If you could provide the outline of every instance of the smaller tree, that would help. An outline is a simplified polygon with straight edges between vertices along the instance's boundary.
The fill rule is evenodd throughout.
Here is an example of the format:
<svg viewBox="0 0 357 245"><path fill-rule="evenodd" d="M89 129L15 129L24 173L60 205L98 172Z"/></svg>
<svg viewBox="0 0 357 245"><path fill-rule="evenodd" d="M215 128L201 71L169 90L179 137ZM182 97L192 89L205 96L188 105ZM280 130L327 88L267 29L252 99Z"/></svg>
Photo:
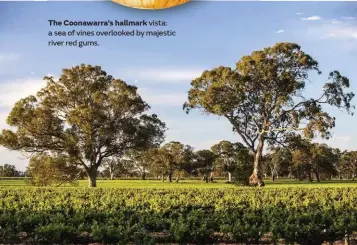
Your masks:
<svg viewBox="0 0 357 245"><path fill-rule="evenodd" d="M171 176L172 178L172 174L174 170L172 155L166 148L160 147L162 148L152 148L152 149L148 151L148 155L150 163L149 168L150 168L150 172L158 176L160 176L161 179L164 183L165 177L166 176ZM172 179L169 178L168 179L171 183Z"/></svg>
<svg viewBox="0 0 357 245"><path fill-rule="evenodd" d="M5 164L2 166L0 164L0 176L3 177L18 177L20 176L20 172L15 169L17 168L13 165Z"/></svg>
<svg viewBox="0 0 357 245"><path fill-rule="evenodd" d="M266 155L264 158L265 167L267 171L268 172L269 172L273 181L280 175L284 176L288 176L290 174L291 162L291 153L288 148L277 147L276 148L272 148L270 154Z"/></svg>
<svg viewBox="0 0 357 245"><path fill-rule="evenodd" d="M216 162L215 160L216 165L221 167L223 171L227 173L228 175L228 182L232 182L232 172L235 170L236 166L236 153L235 148L233 143L224 140L215 145L211 147L212 152L217 155Z"/></svg>
<svg viewBox="0 0 357 245"><path fill-rule="evenodd" d="M292 153L293 172L296 177L300 180L301 180L308 178L310 182L311 180L312 182L311 167L311 159L308 151L304 149L294 149Z"/></svg>
<svg viewBox="0 0 357 245"><path fill-rule="evenodd" d="M185 173L192 174L194 167L193 158L194 160L194 152L192 147L188 145L185 145L179 142L173 141L171 141L163 146L162 148L164 149L171 155L170 159L168 178L170 182L174 173L176 174L176 182L180 181L181 175L181 174Z"/></svg>
<svg viewBox="0 0 357 245"><path fill-rule="evenodd" d="M249 179L253 170L253 165L251 164L254 158L253 154L252 153L249 149L249 148L243 146L239 148L239 154L237 154L235 171L233 173L235 182L239 184L245 185L249 185Z"/></svg>
<svg viewBox="0 0 357 245"><path fill-rule="evenodd" d="M184 154L184 150L185 146L182 143L174 141L171 141L163 146L163 147L171 156L171 160L169 166L168 178L169 182L172 182L172 177L175 171L177 172L181 172L180 171L181 166L183 166L185 158Z"/></svg>
<svg viewBox="0 0 357 245"><path fill-rule="evenodd" d="M150 162L151 154L146 151L145 151L130 150L126 151L124 158L131 162L137 172L139 172L140 176L141 176L142 180L145 180L148 172Z"/></svg>
<svg viewBox="0 0 357 245"><path fill-rule="evenodd" d="M111 180L112 180L121 175L122 174L129 174L130 172L129 162L122 159L116 158L112 158L110 159L106 159L104 165L104 169L102 173L106 176L109 176Z"/></svg>
<svg viewBox="0 0 357 245"><path fill-rule="evenodd" d="M216 162L215 160L216 165L221 166L223 171L227 172L228 174L228 182L232 182L232 174L236 169L238 164L240 164L239 162L242 157L245 158L248 153L249 150L242 144L238 142L236 143L232 143L228 141L222 141L217 144L213 146L212 147L211 149L213 153L217 155Z"/></svg>
<svg viewBox="0 0 357 245"><path fill-rule="evenodd" d="M292 155L293 170L296 177L300 180L307 178L312 182L312 174L314 174L318 183L321 178L321 174L328 177L326 178L331 178L331 176L337 174L334 168L334 164L337 160L332 148L329 147L325 144L312 143L310 140L306 139L296 135L290 138L289 147L291 149Z"/></svg>
<svg viewBox="0 0 357 245"><path fill-rule="evenodd" d="M214 163L216 159L217 156L211 151L209 150L201 150L196 152L196 157L197 165L203 175L203 180L207 182L208 184L209 180L212 181L213 181L213 174Z"/></svg>
<svg viewBox="0 0 357 245"><path fill-rule="evenodd" d="M352 178L352 180L354 180L357 174L357 151L345 151L342 156L341 159L341 163L343 171L346 174Z"/></svg>
<svg viewBox="0 0 357 245"><path fill-rule="evenodd" d="M341 162L342 157L342 153L343 154L339 148L336 148L332 149L332 150L335 157L334 159L333 166L335 170L337 173L339 179L342 179L343 169L342 160Z"/></svg>
<svg viewBox="0 0 357 245"><path fill-rule="evenodd" d="M42 186L46 186L56 184L60 185L66 182L70 183L74 183L78 178L85 174L80 168L75 165L71 163L70 159L69 159L62 155L57 156L53 156L46 154L38 154L32 157L31 157L28 168L28 172L32 177L32 181L34 185Z"/></svg>
<svg viewBox="0 0 357 245"><path fill-rule="evenodd" d="M189 146L190 145L185 145L182 152L183 156L182 161L181 161L179 166L179 170L183 171L189 175L191 176L195 174L195 171L197 168L195 160L195 155L193 147Z"/></svg>
<svg viewBox="0 0 357 245"><path fill-rule="evenodd" d="M327 176L327 178L331 178L331 176L336 174L336 172L334 168L335 157L336 157L333 153L332 149L325 144L319 144L315 143L315 144L310 145L310 150L312 166L312 169L315 175L317 181L320 182L321 178L321 175Z"/></svg>

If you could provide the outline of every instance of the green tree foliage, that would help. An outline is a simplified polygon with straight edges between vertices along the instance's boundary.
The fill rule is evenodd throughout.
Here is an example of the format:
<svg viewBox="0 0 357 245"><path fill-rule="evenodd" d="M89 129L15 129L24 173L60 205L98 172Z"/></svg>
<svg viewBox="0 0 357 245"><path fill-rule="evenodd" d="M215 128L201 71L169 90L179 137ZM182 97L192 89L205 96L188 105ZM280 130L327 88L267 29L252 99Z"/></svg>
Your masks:
<svg viewBox="0 0 357 245"><path fill-rule="evenodd" d="M4 164L5 165L0 165L0 177L18 177L20 176L20 172L18 171L14 165Z"/></svg>
<svg viewBox="0 0 357 245"><path fill-rule="evenodd" d="M302 128L306 137L312 138L318 134L324 138L330 138L330 129L335 126L335 118L323 110L322 105L328 105L343 109L350 113L352 107L350 103L354 93L346 93L345 89L349 87L349 79L336 71L329 73L328 80L323 87L321 94L313 98L306 98L303 94L312 71L321 74L317 61L303 51L299 45L292 43L278 43L273 46L252 52L250 55L244 56L236 63L235 69L221 66L210 70L204 71L201 76L191 82L192 87L188 93L188 101L183 105L187 112L191 109L197 108L202 110L206 113L213 114L227 118L232 125L234 130L241 138L245 144L254 154L254 167L250 180L250 184L256 186L264 185L262 178L262 160L263 149L266 144L272 145L285 142L287 133Z"/></svg>
<svg viewBox="0 0 357 245"><path fill-rule="evenodd" d="M140 151L131 149L131 150L126 151L124 157L127 161L131 163L134 168L134 170L138 172L141 177L142 180L145 180L149 169L150 162L151 156L149 152L147 151Z"/></svg>
<svg viewBox="0 0 357 245"><path fill-rule="evenodd" d="M249 178L253 169L253 167L252 162L254 158L250 150L246 147L239 147L239 152L237 155L237 160L235 170L233 173L234 178L236 183L244 185L249 185Z"/></svg>
<svg viewBox="0 0 357 245"><path fill-rule="evenodd" d="M176 171L176 181L178 182L180 178L180 175L183 171L189 174L191 174L194 169L193 161L194 157L194 154L193 149L191 146L182 144L182 143L174 141L172 141L162 146L164 147L161 147L166 150L171 156L170 158L171 160L168 169L168 179L171 183L172 179L172 177L175 171Z"/></svg>
<svg viewBox="0 0 357 245"><path fill-rule="evenodd" d="M115 158L111 158L105 160L103 165L104 169L101 173L104 177L108 177L112 180L122 175L130 175L134 173L135 172L135 168L134 164L130 161L125 159Z"/></svg>
<svg viewBox="0 0 357 245"><path fill-rule="evenodd" d="M274 181L278 176L290 176L292 163L292 156L290 151L288 148L280 147L274 147L276 148L271 148L270 152L264 156L264 165L265 173L270 175L272 180Z"/></svg>
<svg viewBox="0 0 357 245"><path fill-rule="evenodd" d="M174 141L167 143L162 146L157 148L153 148L147 151L146 155L146 159L148 166L149 174L153 176L160 177L164 181L165 175L168 181L172 182L174 174L176 177L176 182L178 182L182 175L194 175L197 168L195 160L195 154L192 147L188 145L185 145L179 142Z"/></svg>
<svg viewBox="0 0 357 245"><path fill-rule="evenodd" d="M144 102L137 92L137 87L130 85L119 79L115 79L102 70L100 66L82 65L63 70L58 80L52 77L44 77L48 85L35 95L29 96L17 102L7 118L7 123L15 130L3 130L0 136L0 144L12 150L18 150L31 153L40 153L63 154L67 157L73 159L73 163L81 165L88 177L90 187L95 187L98 168L102 165L104 160L111 157L121 157L127 149L141 150L162 143L166 125L155 115L148 115L144 113L150 108L148 104Z"/></svg>
<svg viewBox="0 0 357 245"><path fill-rule="evenodd" d="M333 166L336 173L339 179L341 179L343 178L342 174L343 176L342 160L341 162L343 153L339 148L333 148L332 151L335 157L334 159Z"/></svg>
<svg viewBox="0 0 357 245"><path fill-rule="evenodd" d="M31 157L28 168L28 172L32 177L32 184L39 186L60 185L66 183L74 183L81 175L83 173L81 168L74 164L65 156L53 156L43 153L45 154L38 154L32 157Z"/></svg>
<svg viewBox="0 0 357 245"><path fill-rule="evenodd" d="M213 177L214 163L217 157L212 151L208 150L200 150L196 152L196 165L199 170L202 174L203 176L203 180L207 182L209 181L213 181Z"/></svg>
<svg viewBox="0 0 357 245"><path fill-rule="evenodd" d="M317 181L320 182L322 176L325 179L331 179L332 175L336 175L336 170L334 169L334 165L337 156L333 153L333 149L329 147L325 144L318 144L316 143L311 145L311 149L310 150L311 152L312 170L315 176Z"/></svg>
<svg viewBox="0 0 357 245"><path fill-rule="evenodd" d="M357 151L346 151L342 153L342 154L340 162L342 170L342 172L349 176L354 180L357 174Z"/></svg>
<svg viewBox="0 0 357 245"><path fill-rule="evenodd" d="M232 182L232 173L236 171L237 167L245 165L245 161L249 159L249 149L242 144L238 142L237 143L233 143L224 140L215 145L211 147L212 152L217 155L216 161L215 161L217 166L221 166L223 171L227 172L228 174L228 182ZM242 164L243 162L244 160L244 164Z"/></svg>
<svg viewBox="0 0 357 245"><path fill-rule="evenodd" d="M173 170L175 170L175 166L173 165L174 161L173 160L173 156L166 148L162 147L158 148L153 148L148 151L149 161L150 161L149 170L151 173L157 176L160 176L161 180L164 182L165 176L170 176L170 173L172 178ZM169 182L170 178L168 177Z"/></svg>
<svg viewBox="0 0 357 245"><path fill-rule="evenodd" d="M183 157L181 162L179 166L179 170L183 171L190 176L194 175L196 174L195 155L194 148L188 145L184 145L184 147L182 153Z"/></svg>
<svg viewBox="0 0 357 245"><path fill-rule="evenodd" d="M175 171L180 169L180 168L183 164L185 159L184 156L184 147L185 147L182 143L173 141L163 145L162 149L163 148L164 149L171 155L168 167L167 169L168 173L168 181L171 182L172 182L172 178Z"/></svg>
<svg viewBox="0 0 357 245"><path fill-rule="evenodd" d="M330 178L338 173L335 169L335 164L338 160L338 155L335 154L333 149L329 147L325 144L312 143L310 140L299 137L295 137L294 139L290 141L290 145L292 157L292 170L295 176L300 180L307 178L312 182L312 175L315 175L317 181L319 182L321 178L321 174L325 178Z"/></svg>

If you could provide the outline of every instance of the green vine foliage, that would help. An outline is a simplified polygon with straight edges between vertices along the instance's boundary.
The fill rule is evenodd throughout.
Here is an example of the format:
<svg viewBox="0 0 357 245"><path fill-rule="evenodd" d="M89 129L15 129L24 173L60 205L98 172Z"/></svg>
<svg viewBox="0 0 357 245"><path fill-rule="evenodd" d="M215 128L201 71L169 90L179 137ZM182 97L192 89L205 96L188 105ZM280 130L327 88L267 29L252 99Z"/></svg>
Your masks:
<svg viewBox="0 0 357 245"><path fill-rule="evenodd" d="M0 188L0 243L59 244L87 244L93 242L99 242L103 244L154 244L158 243L203 244L225 242L251 244L263 241L277 242L282 241L286 244L316 245L343 239L347 235L357 231L357 188L301 188L297 187L285 188L267 188L263 189L249 188L197 190L187 189L168 190L160 189L143 190L137 189L123 189L51 188L8 188Z"/></svg>

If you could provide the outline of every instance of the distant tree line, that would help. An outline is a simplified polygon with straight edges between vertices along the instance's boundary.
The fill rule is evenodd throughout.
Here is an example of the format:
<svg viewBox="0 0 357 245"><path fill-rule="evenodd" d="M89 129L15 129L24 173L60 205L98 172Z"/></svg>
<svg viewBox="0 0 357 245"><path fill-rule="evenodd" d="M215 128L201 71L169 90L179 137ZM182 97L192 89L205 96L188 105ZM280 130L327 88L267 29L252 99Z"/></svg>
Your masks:
<svg viewBox="0 0 357 245"><path fill-rule="evenodd" d="M110 160L104 165L104 169L100 172L100 176L105 178L112 179L123 177L139 177L144 179L148 176L165 181L171 182L174 176L175 181L179 181L181 177L201 177L205 181L214 181L214 177L218 176L220 177L224 176L228 182L239 182L246 185L249 181L249 178L252 168L251 164L253 156L249 149L244 146L240 143L232 143L228 141L222 141L207 150L194 151L192 147L176 142L171 142L159 148L143 152L128 153L123 159L114 159ZM355 180L357 173L357 151L343 151L337 148L333 148L325 144L314 143L309 140L298 137L294 137L287 146L270 148L263 157L263 174L264 178L269 178L274 181L279 178L291 178L289 179L316 181L336 179L346 179Z"/></svg>
<svg viewBox="0 0 357 245"><path fill-rule="evenodd" d="M103 178L112 179L134 177L146 180L148 177L163 181L173 182L174 181L179 182L181 178L194 177L200 177L203 181L210 182L215 181L215 177L227 176L227 182L232 182L232 177L237 169L250 169L252 158L248 148L244 147L241 143L232 143L228 141L221 141L209 150L201 150L195 151L193 147L177 142L170 142L165 144L160 147L154 147L143 151L133 150L127 150L121 158L112 157L105 160L101 169L97 171L97 175ZM52 157L48 155L40 155L31 158L27 170L33 179L33 184L38 185L48 185L66 183L83 178L87 175L81 168L77 167L66 158Z"/></svg>
<svg viewBox="0 0 357 245"><path fill-rule="evenodd" d="M3 164L5 165L0 165L0 177L25 177L25 173L16 169L15 165Z"/></svg>
<svg viewBox="0 0 357 245"><path fill-rule="evenodd" d="M177 142L170 142L158 148L152 148L146 151L127 151L123 158L117 159L108 159L104 165L104 170L99 174L104 177L112 179L119 178L123 176L138 176L144 180L149 176L162 181L177 182L182 178L193 177L201 177L203 181L210 182L214 181L215 176L226 176L228 182L232 182L232 175L239 166L249 167L252 159L252 156L247 148L239 143L232 143L228 141L222 141L208 149L195 151L193 147Z"/></svg>
<svg viewBox="0 0 357 245"><path fill-rule="evenodd" d="M106 179L137 178L144 180L148 178L171 182L178 182L183 178L199 178L207 182L214 182L216 177L223 177L230 183L237 182L241 184L248 184L252 168L251 164L253 155L249 148L238 142L234 143L224 140L214 145L209 149L196 151L193 147L177 142L170 142L158 147L143 151L129 150L120 158L110 158L105 161L96 175ZM264 178L269 178L274 181L280 178L291 178L289 179L316 181L336 179L346 179L355 180L357 173L357 151L343 151L337 148L330 147L326 144L319 144L295 135L290 138L285 146L270 148L263 157L263 172ZM48 155L33 156L25 172L17 171L15 166L6 164L0 167L0 177L32 177L32 184L43 186L57 184L73 183L77 180L85 178L87 174L79 167L74 165L64 157L52 157Z"/></svg>
<svg viewBox="0 0 357 245"><path fill-rule="evenodd" d="M333 178L355 180L357 173L357 151L342 151L338 148L333 148L325 144L314 143L306 139L299 137L293 137L286 147L278 147L272 148L270 152L263 157L263 173L265 177L270 177L273 181L277 178L292 178L300 180L314 180L318 181L325 180L330 180Z"/></svg>

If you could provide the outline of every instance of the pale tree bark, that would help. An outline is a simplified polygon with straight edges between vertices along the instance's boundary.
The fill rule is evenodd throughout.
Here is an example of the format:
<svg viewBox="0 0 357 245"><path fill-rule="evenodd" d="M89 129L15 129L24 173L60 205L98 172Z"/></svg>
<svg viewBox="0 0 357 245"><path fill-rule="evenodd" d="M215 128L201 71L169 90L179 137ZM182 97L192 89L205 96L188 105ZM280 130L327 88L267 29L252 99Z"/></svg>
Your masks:
<svg viewBox="0 0 357 245"><path fill-rule="evenodd" d="M277 175L276 172L276 166L274 165L272 166L270 166L271 176L271 180L274 181L275 181Z"/></svg>
<svg viewBox="0 0 357 245"><path fill-rule="evenodd" d="M232 173L230 172L228 172L228 182L232 182Z"/></svg>
<svg viewBox="0 0 357 245"><path fill-rule="evenodd" d="M112 181L114 177L113 164L112 163L109 163L109 168L110 178Z"/></svg>
<svg viewBox="0 0 357 245"><path fill-rule="evenodd" d="M143 168L142 174L141 178L142 176L142 180L146 180L146 170L147 169Z"/></svg>
<svg viewBox="0 0 357 245"><path fill-rule="evenodd" d="M113 180L114 178L114 173L112 171L110 174L110 179Z"/></svg>
<svg viewBox="0 0 357 245"><path fill-rule="evenodd" d="M262 174L261 163L262 155L264 144L264 137L261 133L258 138L258 143L259 141L257 148L255 152L254 159L254 165L253 172L249 179L249 184L253 186L263 186L265 185L262 179Z"/></svg>

